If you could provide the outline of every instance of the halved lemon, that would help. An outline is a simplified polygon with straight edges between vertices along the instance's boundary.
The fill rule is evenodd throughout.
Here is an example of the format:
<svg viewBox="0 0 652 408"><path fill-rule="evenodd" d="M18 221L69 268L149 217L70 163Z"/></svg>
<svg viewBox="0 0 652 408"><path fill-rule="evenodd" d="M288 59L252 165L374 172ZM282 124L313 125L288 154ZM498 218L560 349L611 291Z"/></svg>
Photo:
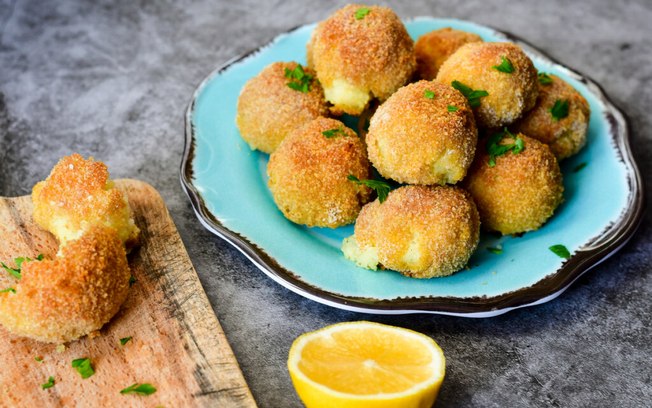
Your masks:
<svg viewBox="0 0 652 408"><path fill-rule="evenodd" d="M300 336L293 343L289 352L288 369L295 388L300 398L308 408L325 407L351 408L356 407L432 407L445 374L445 360L442 350L430 337L411 330L364 321L335 324Z"/></svg>

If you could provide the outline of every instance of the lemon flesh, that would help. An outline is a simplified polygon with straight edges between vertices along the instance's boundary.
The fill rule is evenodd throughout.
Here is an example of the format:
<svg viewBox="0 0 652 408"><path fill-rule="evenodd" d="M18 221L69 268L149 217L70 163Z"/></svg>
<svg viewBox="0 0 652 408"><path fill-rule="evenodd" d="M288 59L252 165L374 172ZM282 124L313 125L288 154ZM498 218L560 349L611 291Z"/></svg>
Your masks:
<svg viewBox="0 0 652 408"><path fill-rule="evenodd" d="M293 383L299 396L308 408L320 407L430 407L434 402L445 373L445 361L442 351L434 341L425 335L406 329L369 322L351 322L333 325L317 331L305 334L296 339L291 348L288 366Z"/></svg>

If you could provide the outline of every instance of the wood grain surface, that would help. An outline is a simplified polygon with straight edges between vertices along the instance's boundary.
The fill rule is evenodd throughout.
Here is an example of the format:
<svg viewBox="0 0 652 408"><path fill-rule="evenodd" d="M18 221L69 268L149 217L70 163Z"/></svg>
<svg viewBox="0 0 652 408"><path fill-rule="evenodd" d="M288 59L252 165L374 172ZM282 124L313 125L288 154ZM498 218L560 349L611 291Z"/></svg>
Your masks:
<svg viewBox="0 0 652 408"><path fill-rule="evenodd" d="M52 406L113 407L119 406L170 407L208 406L215 407L254 407L255 403L218 321L211 307L168 211L158 192L148 184L135 180L117 180L116 184L126 192L141 233L141 246L129 255L130 266L136 281L119 313L93 338L86 337L61 347L14 336L0 326L0 406L48 407ZM34 257L41 253L47 258L54 257L57 251L57 243L53 236L37 227L32 220L32 202L29 196L13 198L0 198L0 260L11 266L15 257L24 256ZM73 359L90 357L96 373L86 380L70 365ZM158 389L150 396L124 395L119 392L134 383L150 383ZM0 270L0 289L17 284L4 270ZM41 389L51 375L56 384L50 389ZM119 339L129 336L134 338L122 347ZM35 361L35 357L42 357L42 362Z"/></svg>

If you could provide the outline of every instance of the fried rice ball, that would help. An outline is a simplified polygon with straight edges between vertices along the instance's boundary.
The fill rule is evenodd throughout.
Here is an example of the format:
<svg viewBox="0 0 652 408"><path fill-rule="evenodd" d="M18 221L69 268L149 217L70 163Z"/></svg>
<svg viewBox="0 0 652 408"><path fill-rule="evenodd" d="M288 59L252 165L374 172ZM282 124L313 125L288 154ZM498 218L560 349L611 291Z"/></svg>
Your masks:
<svg viewBox="0 0 652 408"><path fill-rule="evenodd" d="M45 342L60 343L72 341L99 329L115 315L126 298L129 287L130 272L123 244L115 230L94 225L79 238L71 241L61 249L61 255L52 260L23 262L22 267L22 277L15 285L15 292L0 293L0 323L12 333Z"/></svg>
<svg viewBox="0 0 652 408"><path fill-rule="evenodd" d="M138 243L139 230L134 221L131 209L123 192L114 186L104 163L96 161L91 157L87 160L75 153L60 160L54 167L46 180L38 183L33 187L32 198L34 207L33 218L40 227L52 233L58 240L61 246L65 246L67 242L79 238L93 226L103 226L115 229L120 239L129 249Z"/></svg>
<svg viewBox="0 0 652 408"><path fill-rule="evenodd" d="M478 128L498 128L513 123L525 112L532 108L535 104L538 93L537 71L530 59L518 45L506 42L498 43L472 42L461 47L442 64L436 77L436 81L450 85L457 81L458 89L465 86L475 91L486 91L488 95L476 98L475 117Z"/></svg>
<svg viewBox="0 0 652 408"><path fill-rule="evenodd" d="M569 157L579 152L586 143L588 127L590 116L590 108L586 99L576 90L572 86L555 75L544 75L543 80L539 82L539 95L535 107L514 125L514 129L540 141L548 145L557 158L559 160ZM556 105L561 110L557 111L553 109Z"/></svg>
<svg viewBox="0 0 652 408"><path fill-rule="evenodd" d="M286 218L296 223L310 226L334 228L354 222L362 206L370 200L371 189L348 180L349 174L361 180L370 178L370 168L363 143L355 133L338 120L326 118L317 118L290 133L275 152L270 157L267 169L269 179L268 184L276 204Z"/></svg>
<svg viewBox="0 0 652 408"><path fill-rule="evenodd" d="M317 117L327 116L329 112L320 83L316 80L314 71L295 62L275 62L263 69L258 75L247 82L240 93L237 106L236 124L242 137L252 149L257 149L266 153L272 153L286 136L291 131Z"/></svg>
<svg viewBox="0 0 652 408"><path fill-rule="evenodd" d="M404 183L417 184L453 184L462 179L473 161L477 140L477 131L472 111L465 97L458 91L448 85L431 81L420 81L401 88L379 107L371 119L366 141L370 160L382 176Z"/></svg>
<svg viewBox="0 0 652 408"><path fill-rule="evenodd" d="M500 232L504 235L521 233L538 229L550 218L555 210L562 203L564 189L562 175L557 160L547 145L522 134L514 135L502 131L502 138L494 146L516 146L522 143L522 150L517 153L513 150L493 158L489 154L491 142L487 140L481 142L474 162L464 183L476 203L483 226L487 230ZM523 142L516 142L519 138Z"/></svg>
<svg viewBox="0 0 652 408"><path fill-rule="evenodd" d="M479 35L472 33L446 27L432 31L419 37L415 44L415 50L417 65L417 71L421 79L430 80L435 79L439 69L445 60L463 45L473 42L479 42L483 41Z"/></svg>
<svg viewBox="0 0 652 408"><path fill-rule="evenodd" d="M353 115L360 115L373 97L383 101L409 80L416 68L413 41L398 16L390 9L386 7L350 4L337 11L327 19L317 25L307 46L307 54L308 64L315 69L318 78L324 88L326 100L333 104L332 112L336 114L346 113Z"/></svg>
<svg viewBox="0 0 652 408"><path fill-rule="evenodd" d="M395 270L407 276L418 278L430 278L450 275L464 267L478 244L480 224L478 212L469 194L461 188L450 186L404 186L392 191L383 203L376 200L363 207L355 226L354 234L343 241L342 250L345 257L362 267L374 270L380 267Z"/></svg>

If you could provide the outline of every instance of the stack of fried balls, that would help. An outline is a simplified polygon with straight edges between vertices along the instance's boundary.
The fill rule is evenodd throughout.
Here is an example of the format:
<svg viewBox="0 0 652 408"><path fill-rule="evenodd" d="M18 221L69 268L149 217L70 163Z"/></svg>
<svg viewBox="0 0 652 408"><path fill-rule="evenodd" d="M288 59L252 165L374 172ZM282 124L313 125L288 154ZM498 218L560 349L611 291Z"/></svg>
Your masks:
<svg viewBox="0 0 652 408"><path fill-rule="evenodd" d="M85 159L77 153L63 158L57 163L46 180L36 184L32 191L33 217L37 225L53 234L59 242L59 252L53 259L25 260L12 290L0 294L0 324L14 334L45 342L62 343L74 340L97 331L117 313L127 296L130 285L131 274L126 255L139 241L140 230L134 223L132 211L125 195L110 178L106 165L91 158Z"/></svg>
<svg viewBox="0 0 652 408"><path fill-rule="evenodd" d="M335 228L356 222L353 235L345 239L341 248L346 258L367 269L390 269L415 278L447 276L464 268L478 244L481 227L505 235L537 230L550 218L563 199L563 181L558 161L573 155L585 145L590 112L588 102L573 87L557 76L537 72L530 57L516 44L508 42L486 42L478 35L446 27L423 35L414 43L398 16L387 7L348 4L317 25L307 45L307 67L294 62L275 62L245 84L239 96L236 123L242 137L252 148L270 154L267 170L271 192L278 209L292 222L306 226ZM344 114L369 121L357 134L338 119ZM374 173L398 186L393 190Z"/></svg>

